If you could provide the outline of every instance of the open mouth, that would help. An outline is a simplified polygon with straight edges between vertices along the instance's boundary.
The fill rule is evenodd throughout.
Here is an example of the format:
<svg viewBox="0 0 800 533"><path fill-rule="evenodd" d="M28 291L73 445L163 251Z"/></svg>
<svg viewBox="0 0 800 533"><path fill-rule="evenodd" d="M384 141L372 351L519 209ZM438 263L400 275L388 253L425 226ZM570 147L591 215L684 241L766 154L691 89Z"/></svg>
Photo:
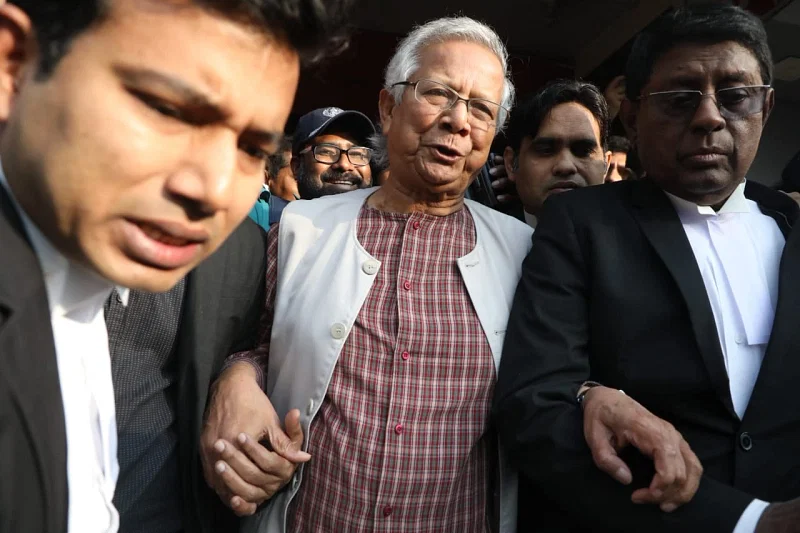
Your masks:
<svg viewBox="0 0 800 533"><path fill-rule="evenodd" d="M447 156L455 157L460 155L457 151L447 147L441 146L435 146L436 150L443 154Z"/></svg>
<svg viewBox="0 0 800 533"><path fill-rule="evenodd" d="M157 222L127 220L123 230L124 248L129 256L139 262L161 269L170 269L181 268L191 264L200 252L201 245L208 240L209 236L205 230L191 229L179 223L165 222Z"/></svg>
<svg viewBox="0 0 800 533"><path fill-rule="evenodd" d="M164 244L171 246L185 246L193 244L191 240L176 237L168 234L153 225L146 223L138 223L139 227L145 235L152 239Z"/></svg>
<svg viewBox="0 0 800 533"><path fill-rule="evenodd" d="M335 179L328 179L324 180L324 183L333 185L344 186L356 186L358 181L350 178L337 178Z"/></svg>
<svg viewBox="0 0 800 533"><path fill-rule="evenodd" d="M440 145L431 145L430 148L434 154L435 158L447 163L452 163L458 160L462 157L461 153L456 150L446 146Z"/></svg>
<svg viewBox="0 0 800 533"><path fill-rule="evenodd" d="M454 158L461 157L461 155L458 151L448 147L440 145L437 145L432 147L436 153L448 158Z"/></svg>

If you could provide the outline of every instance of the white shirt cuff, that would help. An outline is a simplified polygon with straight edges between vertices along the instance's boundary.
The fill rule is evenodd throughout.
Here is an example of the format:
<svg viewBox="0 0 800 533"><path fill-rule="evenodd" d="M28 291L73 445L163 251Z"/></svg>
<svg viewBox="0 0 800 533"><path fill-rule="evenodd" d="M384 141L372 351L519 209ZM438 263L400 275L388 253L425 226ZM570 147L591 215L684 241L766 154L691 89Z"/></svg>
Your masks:
<svg viewBox="0 0 800 533"><path fill-rule="evenodd" d="M754 499L748 506L742 514L733 532L734 533L754 533L756 527L764 511L769 505L768 503L758 499Z"/></svg>

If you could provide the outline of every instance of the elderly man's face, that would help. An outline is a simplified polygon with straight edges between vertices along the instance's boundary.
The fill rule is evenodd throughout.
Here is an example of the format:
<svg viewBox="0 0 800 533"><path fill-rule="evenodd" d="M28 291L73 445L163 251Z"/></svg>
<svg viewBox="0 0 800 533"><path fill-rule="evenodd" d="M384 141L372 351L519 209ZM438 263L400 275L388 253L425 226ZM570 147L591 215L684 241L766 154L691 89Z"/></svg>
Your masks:
<svg viewBox="0 0 800 533"><path fill-rule="evenodd" d="M414 88L408 86L399 105L384 91L381 98L381 118L384 132L388 139L391 179L396 180L400 186L426 193L437 198L453 198L462 196L476 172L486 161L496 130L495 126L484 128L476 127L469 115L464 102L458 102L450 110L433 113L414 98ZM426 47L421 54L419 70L411 74L409 82L424 79L434 80L452 88L465 98L482 98L497 103L501 102L504 79L503 69L499 59L487 47L474 43L449 41Z"/></svg>
<svg viewBox="0 0 800 533"><path fill-rule="evenodd" d="M154 291L167 290L213 252L245 217L262 186L267 154L277 149L293 100L300 72L297 54L248 27L184 0L165 3L154 0L114 0L107 17L77 37L51 74L36 77L36 57L31 57L16 96L3 89L0 107L5 128L2 140L2 160L12 191L42 232L63 253L119 285Z"/></svg>
<svg viewBox="0 0 800 533"><path fill-rule="evenodd" d="M372 186L371 166L358 161L354 163L345 151L354 147L364 147L354 136L348 133L341 132L337 133L328 133L315 137L305 151L292 160L292 166L294 170L301 199L314 199L324 196L338 194ZM335 158L335 152L341 150L338 159L335 163L323 162L330 160L328 156ZM313 154L316 148L318 155Z"/></svg>
<svg viewBox="0 0 800 533"><path fill-rule="evenodd" d="M648 97L633 105L625 105L625 124L637 140L639 154L644 170L648 176L665 190L680 197L702 205L717 205L724 201L744 178L756 155L762 131L773 105L773 95L770 90L766 95L763 111L738 118L724 118L713 97L704 97L695 111L682 116L667 112L655 97ZM735 42L724 42L712 45L686 44L677 46L665 53L656 63L649 81L642 91L643 95L661 91L698 90L707 94L728 88L759 85L763 83L757 58L748 49Z"/></svg>

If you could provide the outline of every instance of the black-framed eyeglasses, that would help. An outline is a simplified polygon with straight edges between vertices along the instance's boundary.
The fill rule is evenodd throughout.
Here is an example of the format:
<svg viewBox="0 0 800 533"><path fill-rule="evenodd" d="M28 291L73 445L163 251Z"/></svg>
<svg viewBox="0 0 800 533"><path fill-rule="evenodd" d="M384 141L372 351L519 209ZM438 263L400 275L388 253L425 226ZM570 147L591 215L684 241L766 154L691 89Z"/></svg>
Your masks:
<svg viewBox="0 0 800 533"><path fill-rule="evenodd" d="M755 85L720 89L714 93L704 93L698 90L679 90L655 92L640 96L637 100L649 100L659 112L668 117L684 119L689 119L694 115L703 97L713 97L722 117L729 120L740 119L761 112L764 108L771 86L767 85Z"/></svg>
<svg viewBox="0 0 800 533"><path fill-rule="evenodd" d="M348 149L343 149L333 144L325 143L318 144L309 146L299 152L301 155L311 150L315 160L324 164L335 164L340 160L342 153L346 154L350 162L354 167L369 165L372 155L372 149L365 147L357 146L353 146Z"/></svg>
<svg viewBox="0 0 800 533"><path fill-rule="evenodd" d="M508 114L507 109L500 104L483 98L463 98L454 89L443 83L428 79L421 79L415 82L407 81L394 83L391 87L400 86L413 87L415 99L419 102L428 106L435 112L442 112L451 109L460 101L464 101L467 107L468 113L474 124L488 128L496 125L502 109Z"/></svg>

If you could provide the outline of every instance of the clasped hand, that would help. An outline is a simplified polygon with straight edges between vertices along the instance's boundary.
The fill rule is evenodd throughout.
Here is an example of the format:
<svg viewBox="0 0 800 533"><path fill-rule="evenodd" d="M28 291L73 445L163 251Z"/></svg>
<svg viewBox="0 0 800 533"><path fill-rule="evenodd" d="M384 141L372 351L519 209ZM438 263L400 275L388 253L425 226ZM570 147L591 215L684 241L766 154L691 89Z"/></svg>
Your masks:
<svg viewBox="0 0 800 533"><path fill-rule="evenodd" d="M201 458L206 482L238 516L252 515L260 504L270 499L290 481L299 465L310 460L311 456L302 450L303 436L299 411L295 409L287 413L283 426L271 403L256 381L254 369L247 363L237 363L225 371L214 385L201 439Z"/></svg>

